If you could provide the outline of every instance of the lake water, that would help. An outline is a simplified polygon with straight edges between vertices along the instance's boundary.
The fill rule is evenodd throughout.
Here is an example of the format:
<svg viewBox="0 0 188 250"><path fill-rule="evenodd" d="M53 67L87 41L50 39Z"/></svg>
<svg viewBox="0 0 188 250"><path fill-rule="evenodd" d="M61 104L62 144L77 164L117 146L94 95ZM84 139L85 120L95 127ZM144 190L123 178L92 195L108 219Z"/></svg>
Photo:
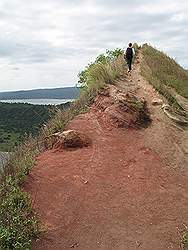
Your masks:
<svg viewBox="0 0 188 250"><path fill-rule="evenodd" d="M75 101L72 99L15 99L17 100L14 99L10 100L0 100L0 102L7 103L27 103L35 105L55 105L62 104L68 102Z"/></svg>

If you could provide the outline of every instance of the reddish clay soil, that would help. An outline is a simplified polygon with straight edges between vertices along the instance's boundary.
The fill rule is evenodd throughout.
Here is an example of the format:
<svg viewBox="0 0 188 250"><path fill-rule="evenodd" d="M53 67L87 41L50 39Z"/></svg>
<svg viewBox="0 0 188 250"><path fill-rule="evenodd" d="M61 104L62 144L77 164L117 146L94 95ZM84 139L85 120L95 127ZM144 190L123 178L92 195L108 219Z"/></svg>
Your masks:
<svg viewBox="0 0 188 250"><path fill-rule="evenodd" d="M44 231L39 239L33 243L33 249L40 250L59 250L67 249L94 250L98 249L111 250L132 250L136 249L151 250L181 249L180 244L180 236L188 220L188 175L187 170L179 160L175 167L171 167L170 163L171 159L165 151L159 151L164 147L162 139L156 143L157 134L153 135L154 140L153 144L157 146L157 150L148 143L148 137L153 133L160 133L158 127L163 126L166 118L160 117L155 119L155 110L151 110L155 124L145 129L123 128L117 128L95 105L88 113L77 116L66 128L73 129L86 134L92 139L92 146L71 150L63 149L46 151L38 156L36 165L28 176L24 189L31 194L34 208L39 215ZM173 145L165 144L167 149Z"/></svg>

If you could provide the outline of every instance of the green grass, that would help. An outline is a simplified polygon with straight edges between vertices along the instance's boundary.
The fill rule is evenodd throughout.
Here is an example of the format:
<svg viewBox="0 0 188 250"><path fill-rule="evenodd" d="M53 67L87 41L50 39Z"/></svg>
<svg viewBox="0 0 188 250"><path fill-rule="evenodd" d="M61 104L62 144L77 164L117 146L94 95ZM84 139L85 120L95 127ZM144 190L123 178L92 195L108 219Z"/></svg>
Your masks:
<svg viewBox="0 0 188 250"><path fill-rule="evenodd" d="M143 60L141 67L141 73L161 94L165 96L171 105L178 110L184 109L177 101L175 97L172 93L171 89L173 89L179 94L188 99L188 75L186 70L185 70L171 58L162 52L157 50L149 45L145 44L142 48Z"/></svg>
<svg viewBox="0 0 188 250"><path fill-rule="evenodd" d="M35 157L39 151L37 147L37 141L29 137L24 144L17 146L14 153L10 155L10 159L6 166L3 167L0 174L0 235L0 249L30 249L31 242L32 238L37 236L39 232L39 229L36 215L32 210L31 202L29 197L26 193L22 191L21 186L24 181L26 176L29 172L35 162Z"/></svg>
<svg viewBox="0 0 188 250"><path fill-rule="evenodd" d="M1 206L0 211L0 249L29 249L31 244L31 238L38 236L38 223L35 215L32 210L31 202L29 198L28 194L24 193L14 181L11 177L7 178L3 183L0 188L0 195L1 203L0 201Z"/></svg>

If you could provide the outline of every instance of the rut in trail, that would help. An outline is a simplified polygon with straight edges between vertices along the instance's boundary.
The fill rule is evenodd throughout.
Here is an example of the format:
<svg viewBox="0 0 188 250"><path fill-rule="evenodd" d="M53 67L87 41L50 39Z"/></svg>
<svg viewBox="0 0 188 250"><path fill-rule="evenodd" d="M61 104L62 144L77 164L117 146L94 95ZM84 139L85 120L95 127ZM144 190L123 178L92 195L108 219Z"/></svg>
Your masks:
<svg viewBox="0 0 188 250"><path fill-rule="evenodd" d="M130 78L126 78L117 82L115 87L124 93L130 92L141 98L145 98L153 122L146 128L120 127L113 124L113 120L109 119L110 102L107 96L102 98L103 102L101 105L101 99L96 100L88 112L78 116L69 123L66 129L72 129L86 134L92 141L92 145L72 150L62 149L55 149L46 151L38 156L36 165L28 176L24 189L31 194L34 208L40 216L44 231L36 242L33 242L33 249L40 250L52 249L57 250L69 249L92 250L100 249L107 250L132 250L137 249L148 250L153 249L157 250L180 249L180 234L188 220L188 171L187 167L188 159L187 149L188 145L187 131L180 131L165 115L160 107L152 105L152 99L161 98L154 90L140 75L140 66L137 64Z"/></svg>

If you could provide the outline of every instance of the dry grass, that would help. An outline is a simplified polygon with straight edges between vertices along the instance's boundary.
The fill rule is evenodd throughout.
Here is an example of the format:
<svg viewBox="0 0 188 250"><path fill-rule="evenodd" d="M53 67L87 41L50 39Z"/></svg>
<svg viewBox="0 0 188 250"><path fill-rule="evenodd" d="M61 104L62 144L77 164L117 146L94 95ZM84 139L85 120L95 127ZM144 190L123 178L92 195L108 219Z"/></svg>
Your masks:
<svg viewBox="0 0 188 250"><path fill-rule="evenodd" d="M31 168L34 164L34 159L37 154L38 154L39 150L37 146L37 139L35 139L30 136L25 141L22 145L16 147L14 151L10 156L7 164L2 168L0 176L0 182L2 182L7 176L12 178L13 179L18 183L22 183L24 180L24 178L28 173Z"/></svg>
<svg viewBox="0 0 188 250"><path fill-rule="evenodd" d="M142 46L143 60L141 67L141 73L155 88L157 90L163 95L167 98L168 102L177 110L183 110L183 108L178 102L175 97L172 93L171 89L174 89L178 93L184 97L188 99L188 76L186 71L170 57L150 46L146 44Z"/></svg>

